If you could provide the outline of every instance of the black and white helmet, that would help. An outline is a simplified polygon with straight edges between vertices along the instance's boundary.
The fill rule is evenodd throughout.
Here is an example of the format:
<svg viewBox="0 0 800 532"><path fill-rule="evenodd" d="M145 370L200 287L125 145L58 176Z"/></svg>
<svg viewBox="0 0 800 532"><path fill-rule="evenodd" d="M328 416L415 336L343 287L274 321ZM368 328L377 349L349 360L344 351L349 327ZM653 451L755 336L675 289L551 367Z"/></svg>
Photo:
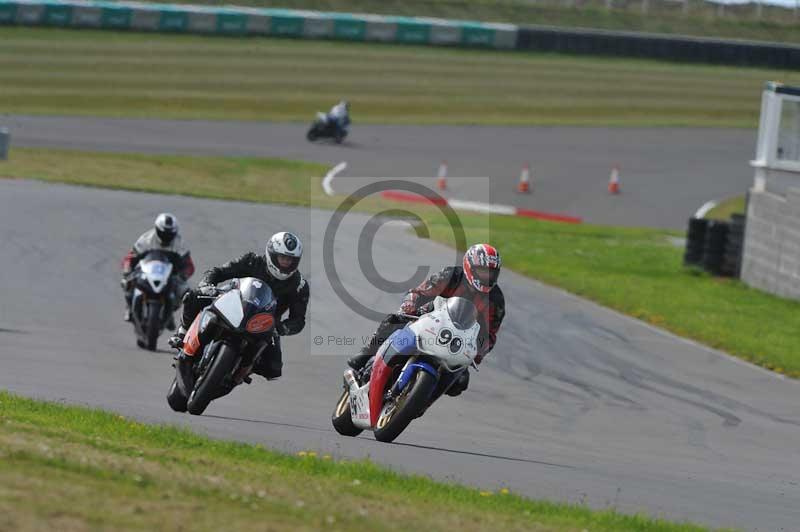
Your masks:
<svg viewBox="0 0 800 532"><path fill-rule="evenodd" d="M170 213L160 213L155 221L155 231L160 242L165 246L171 244L179 232L179 225L176 217Z"/></svg>
<svg viewBox="0 0 800 532"><path fill-rule="evenodd" d="M288 232L280 232L273 235L269 240L266 247L266 252L267 266L272 276L277 279L282 280L288 279L298 268L302 254L302 243L296 235ZM289 261L284 260L284 264L282 267L279 261L279 257L284 257L289 259Z"/></svg>

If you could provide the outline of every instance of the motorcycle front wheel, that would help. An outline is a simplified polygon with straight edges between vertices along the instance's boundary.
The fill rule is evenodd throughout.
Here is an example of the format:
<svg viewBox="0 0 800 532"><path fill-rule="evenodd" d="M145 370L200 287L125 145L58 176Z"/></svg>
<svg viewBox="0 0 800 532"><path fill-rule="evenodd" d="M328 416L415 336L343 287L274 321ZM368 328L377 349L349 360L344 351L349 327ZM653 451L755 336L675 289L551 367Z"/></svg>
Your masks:
<svg viewBox="0 0 800 532"><path fill-rule="evenodd" d="M155 351L157 346L157 342L160 332L161 316L161 304L158 302L153 302L148 305L148 317L145 325L146 339L146 348L151 351Z"/></svg>
<svg viewBox="0 0 800 532"><path fill-rule="evenodd" d="M218 396L218 392L225 378L230 375L239 357L238 351L228 344L222 344L219 348L215 357L208 365L204 373L198 377L197 381L188 399L187 409L190 414L197 415L202 414L212 400Z"/></svg>
<svg viewBox="0 0 800 532"><path fill-rule="evenodd" d="M425 371L419 370L393 405L388 405L383 408L379 417L374 433L375 439L382 442L390 442L400 435L410 423L414 419L427 407L430 398L437 384L437 378Z"/></svg>

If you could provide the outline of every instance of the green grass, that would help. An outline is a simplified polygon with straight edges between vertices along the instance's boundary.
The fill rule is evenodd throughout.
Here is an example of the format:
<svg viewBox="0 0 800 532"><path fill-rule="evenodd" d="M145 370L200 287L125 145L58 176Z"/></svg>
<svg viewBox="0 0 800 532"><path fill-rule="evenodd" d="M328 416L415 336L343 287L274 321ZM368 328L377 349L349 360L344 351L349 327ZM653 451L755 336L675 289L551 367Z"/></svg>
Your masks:
<svg viewBox="0 0 800 532"><path fill-rule="evenodd" d="M726 6L722 9L703 1L691 0L687 15L682 14L682 4L659 1L650 2L648 16L642 16L640 1L613 2L613 9L606 11L604 0L575 0L573 8L561 0L540 0L533 2L526 0L379 0L236 0L234 4L264 7L281 7L330 11L359 12L413 16L427 16L473 20L509 22L520 24L528 24L685 34L703 36L755 39L774 41L800 42L800 30L789 9L764 6L762 20L758 21L755 5ZM221 5L228 4L228 0L176 0L181 3Z"/></svg>
<svg viewBox="0 0 800 532"><path fill-rule="evenodd" d="M526 219L496 216L461 215L469 242L487 241L499 247L508 267L681 335L685 336L787 375L800 378L800 353L797 349L797 332L800 328L800 304L748 288L738 281L711 277L682 267L682 250L668 240L680 234L662 230L555 224ZM15 177L158 192L330 208L335 208L341 199L324 197L319 182L326 168L316 164L260 159L117 154L14 148L9 161L0 165L0 177ZM431 237L452 245L452 236L444 217L435 209L420 208L407 203L402 207L419 213L431 229ZM359 205L359 209L376 210L397 205L381 201L369 201Z"/></svg>
<svg viewBox="0 0 800 532"><path fill-rule="evenodd" d="M533 501L504 490L486 491L432 481L422 477L401 475L366 461L337 461L310 451L296 457L271 451L259 446L212 440L179 428L143 424L116 414L31 400L0 391L0 530L180 530L190 523L192 530L384 530L525 530L539 532L613 531L686 532L705 530L695 525L670 523L641 516L626 516L610 511L595 512L580 506Z"/></svg>
<svg viewBox="0 0 800 532"><path fill-rule="evenodd" d="M0 177L32 179L81 185L222 199L280 203L294 205L309 206L313 191L315 200L324 201L320 182L328 167L321 164L278 159L231 157L207 157L128 154L14 147L10 152L8 161L0 163Z"/></svg>
<svg viewBox="0 0 800 532"><path fill-rule="evenodd" d="M317 110L325 110L342 97L350 99L354 123L387 123L607 125L634 126L671 125L756 127L760 106L760 95L765 79L800 83L800 72L777 71L578 56L252 38L248 39L0 27L0 113L55 114L166 118L310 121Z"/></svg>
<svg viewBox="0 0 800 532"><path fill-rule="evenodd" d="M705 218L717 220L729 220L732 214L745 214L745 196L741 195L723 200L706 214Z"/></svg>
<svg viewBox="0 0 800 532"><path fill-rule="evenodd" d="M797 332L800 328L800 302L779 298L748 287L737 280L713 277L682 266L683 249L675 246L669 239L682 234L661 230L583 225L579 226L558 224L508 217L492 217L490 226L482 216L461 216L470 241L489 241L501 251L506 266L514 270L660 327L786 375L800 378L800 353L797 348ZM450 229L438 220L431 224L431 234L434 239L449 243L452 239Z"/></svg>

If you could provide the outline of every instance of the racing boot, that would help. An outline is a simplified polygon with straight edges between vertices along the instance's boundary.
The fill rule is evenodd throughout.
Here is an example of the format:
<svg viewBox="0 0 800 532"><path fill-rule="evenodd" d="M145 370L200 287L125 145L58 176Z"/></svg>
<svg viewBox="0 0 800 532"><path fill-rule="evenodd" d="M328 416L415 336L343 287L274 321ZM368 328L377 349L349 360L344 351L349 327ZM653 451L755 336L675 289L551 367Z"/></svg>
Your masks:
<svg viewBox="0 0 800 532"><path fill-rule="evenodd" d="M166 329L171 331L175 331L176 329L176 324L174 318L173 313L168 313L167 318L165 325Z"/></svg>
<svg viewBox="0 0 800 532"><path fill-rule="evenodd" d="M123 320L126 322L130 322L132 321L131 312L130 308L126 308L125 312L124 313Z"/></svg>
<svg viewBox="0 0 800 532"><path fill-rule="evenodd" d="M262 355L254 366L252 372L261 376L269 381L279 379L282 375L282 356L277 352L273 351Z"/></svg>
<svg viewBox="0 0 800 532"><path fill-rule="evenodd" d="M180 326L174 335L168 339L168 344L173 348L178 349L182 349L184 342L184 338L187 331L183 326Z"/></svg>
<svg viewBox="0 0 800 532"><path fill-rule="evenodd" d="M445 393L450 397L454 397L458 396L467 389L469 385L470 377L468 370L463 370L453 383Z"/></svg>

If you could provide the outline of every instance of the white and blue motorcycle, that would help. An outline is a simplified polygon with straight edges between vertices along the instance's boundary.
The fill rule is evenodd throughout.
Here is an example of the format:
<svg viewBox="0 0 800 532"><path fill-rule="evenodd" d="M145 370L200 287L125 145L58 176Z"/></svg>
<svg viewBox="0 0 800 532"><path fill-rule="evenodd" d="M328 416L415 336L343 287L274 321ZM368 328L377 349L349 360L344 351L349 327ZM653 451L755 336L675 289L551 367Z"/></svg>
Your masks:
<svg viewBox="0 0 800 532"><path fill-rule="evenodd" d="M474 361L477 355L480 326L477 322L477 310L471 301L457 297L447 299L436 297L432 311L419 317L405 316L412 321L402 329L395 332L383 343L370 363L358 373L351 369L344 371L344 390L332 415L333 427L342 435L355 436L366 430L371 430L378 441L390 442L397 438L414 419L421 416L436 400L450 388L462 372L467 371L469 366L477 367Z"/></svg>
<svg viewBox="0 0 800 532"><path fill-rule="evenodd" d="M166 253L155 250L148 253L139 261L132 275L133 283L133 289L131 301L131 319L137 339L138 346L152 351L156 350L158 338L163 331L168 321L172 319L172 315L175 304L174 300L176 296L174 292L173 265Z"/></svg>

